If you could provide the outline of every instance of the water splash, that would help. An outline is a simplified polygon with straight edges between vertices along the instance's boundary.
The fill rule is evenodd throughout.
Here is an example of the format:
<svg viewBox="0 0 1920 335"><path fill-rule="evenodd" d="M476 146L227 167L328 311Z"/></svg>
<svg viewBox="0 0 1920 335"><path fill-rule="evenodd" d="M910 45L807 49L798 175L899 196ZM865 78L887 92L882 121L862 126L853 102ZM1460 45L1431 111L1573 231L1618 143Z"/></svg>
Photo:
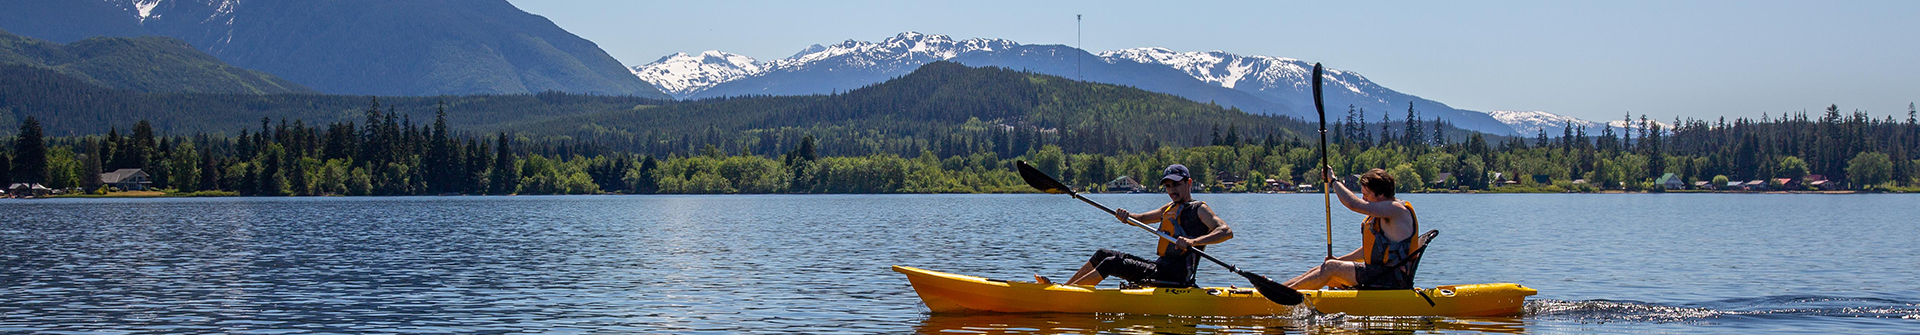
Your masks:
<svg viewBox="0 0 1920 335"><path fill-rule="evenodd" d="M1597 300L1571 301L1544 299L1526 302L1525 315L1533 318L1570 320L1584 322L1712 323L1716 320L1736 318L1780 318L1835 317L1895 319L1920 319L1920 304L1880 298L1792 295L1730 299L1675 306L1649 302L1618 300Z"/></svg>

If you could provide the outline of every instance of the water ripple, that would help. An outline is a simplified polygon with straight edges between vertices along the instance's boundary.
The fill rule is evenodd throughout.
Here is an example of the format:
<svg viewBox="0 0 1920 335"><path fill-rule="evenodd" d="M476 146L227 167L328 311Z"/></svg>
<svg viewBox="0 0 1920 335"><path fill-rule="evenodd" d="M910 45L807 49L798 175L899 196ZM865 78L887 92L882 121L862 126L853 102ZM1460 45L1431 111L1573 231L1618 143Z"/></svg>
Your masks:
<svg viewBox="0 0 1920 335"><path fill-rule="evenodd" d="M892 265L908 265L997 278L1064 277L1097 247L1142 252L1153 249L1152 240L1071 199L1046 195L889 195L885 196L643 196L0 200L0 333L111 334L146 333L661 333L688 334L780 333L1095 333L1608 332L1687 333L1731 327L1741 332L1909 331L1920 318L1920 275L1910 268L1892 268L1874 276L1832 277L1849 260L1865 258L1897 264L1920 263L1920 251L1904 247L1919 230L1898 215L1859 215L1869 208L1906 208L1919 197L1701 197L1556 195L1468 196L1408 195L1422 206L1423 226L1447 230L1422 267L1422 283L1519 282L1542 290L1523 316L1512 318L1383 318L1306 314L1282 317L1202 318L1136 315L930 315ZM1237 239L1208 250L1250 271L1281 278L1312 266L1324 251L1318 196L1203 195L1235 228ZM1150 208L1166 201L1157 195L1092 195L1115 207ZM1801 217L1801 203L1833 208L1823 220L1844 221L1858 229L1830 230L1819 220L1764 220ZM1231 273L1204 267L1199 281L1219 285L1245 283ZM1783 249L1749 249L1736 259L1722 251L1751 245L1776 245ZM1606 213L1545 218L1538 213ZM1353 248L1345 237L1335 247Z"/></svg>

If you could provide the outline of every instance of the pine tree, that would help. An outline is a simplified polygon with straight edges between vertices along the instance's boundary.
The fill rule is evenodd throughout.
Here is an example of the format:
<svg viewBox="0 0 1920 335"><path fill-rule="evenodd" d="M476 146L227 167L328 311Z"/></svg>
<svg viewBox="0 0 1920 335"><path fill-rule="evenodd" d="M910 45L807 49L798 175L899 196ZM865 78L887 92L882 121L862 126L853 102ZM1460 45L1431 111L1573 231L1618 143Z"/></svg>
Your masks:
<svg viewBox="0 0 1920 335"><path fill-rule="evenodd" d="M431 127L423 164L418 170L423 171L422 175L428 184L427 192L435 194L459 191L454 187L455 181L463 174L458 171L455 157L457 153L453 140L449 138L446 121L445 105L443 101L437 108L435 120Z"/></svg>
<svg viewBox="0 0 1920 335"><path fill-rule="evenodd" d="M1564 121L1563 136L1560 137L1559 141L1564 152L1572 152L1573 148L1574 133L1571 121Z"/></svg>
<svg viewBox="0 0 1920 335"><path fill-rule="evenodd" d="M1371 130L1366 127L1370 124L1366 121L1364 108L1359 108L1357 114L1359 117L1358 122L1355 126L1357 131L1357 139L1359 143L1359 147L1372 147L1373 145L1372 141L1373 137Z"/></svg>
<svg viewBox="0 0 1920 335"><path fill-rule="evenodd" d="M121 168L138 168L147 171L154 171L158 170L154 160L157 148L156 135L149 121L140 119L134 126L129 140L130 144L127 149L128 165Z"/></svg>
<svg viewBox="0 0 1920 335"><path fill-rule="evenodd" d="M47 149L41 124L35 117L27 116L21 124L16 136L12 172L10 176L13 182L22 183L47 183L50 178L50 171L48 165Z"/></svg>
<svg viewBox="0 0 1920 335"><path fill-rule="evenodd" d="M1239 131L1236 124L1230 124L1225 138L1225 145L1232 146L1236 147L1240 145L1241 139L1239 135Z"/></svg>
<svg viewBox="0 0 1920 335"><path fill-rule="evenodd" d="M1220 130L1217 124L1213 124L1211 132L1211 138L1210 145L1217 146L1224 145L1225 143Z"/></svg>
<svg viewBox="0 0 1920 335"><path fill-rule="evenodd" d="M1619 150L1624 151L1631 152L1634 144L1634 138L1633 134L1634 126L1632 122L1632 117L1629 111L1623 119L1623 124L1621 132L1621 140L1619 144Z"/></svg>
<svg viewBox="0 0 1920 335"><path fill-rule="evenodd" d="M1647 168L1648 178L1658 178L1662 176L1665 171L1667 166L1665 157L1662 151L1662 127L1656 123L1649 125L1649 135L1645 139L1642 145L1645 149L1648 161Z"/></svg>
<svg viewBox="0 0 1920 335"><path fill-rule="evenodd" d="M86 146L90 148L89 153L81 154L82 166L81 187L87 191L91 192L98 189L102 182L101 175L104 173L99 152L100 145L99 141L88 140Z"/></svg>
<svg viewBox="0 0 1920 335"><path fill-rule="evenodd" d="M1394 138L1390 131L1391 116L1390 112L1383 111L1382 123L1381 125L1380 144L1384 145L1397 142Z"/></svg>
<svg viewBox="0 0 1920 335"><path fill-rule="evenodd" d="M1413 106L1411 100L1408 104L1405 129L1403 136L1403 145L1409 147L1424 146L1426 145L1420 142L1427 138L1422 133L1423 129L1420 123L1420 118Z"/></svg>
<svg viewBox="0 0 1920 335"><path fill-rule="evenodd" d="M516 159L509 146L510 140L507 134L503 132L497 136L496 155L490 179L492 183L492 194L511 194L515 192L520 178Z"/></svg>

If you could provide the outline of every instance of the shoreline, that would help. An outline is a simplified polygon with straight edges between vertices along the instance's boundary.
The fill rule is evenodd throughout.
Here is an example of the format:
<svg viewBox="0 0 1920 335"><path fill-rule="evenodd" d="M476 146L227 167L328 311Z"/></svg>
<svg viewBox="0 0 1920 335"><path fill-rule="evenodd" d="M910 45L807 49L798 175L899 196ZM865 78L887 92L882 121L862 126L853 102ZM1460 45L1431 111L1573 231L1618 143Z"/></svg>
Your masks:
<svg viewBox="0 0 1920 335"><path fill-rule="evenodd" d="M155 192L116 192L104 195L92 194L74 194L16 198L4 197L0 199L95 199L138 198L196 198L219 197L284 198L340 197L422 197L553 196L576 195L960 195L983 194L1041 194L1037 192L965 193L714 193L710 194L692 193L665 193L643 194L608 193L586 194L519 194L497 195L474 194L406 195L363 195L359 196L341 195L297 196L251 196L228 192L167 193ZM1404 192L1400 194L1754 194L1777 195L1813 194L1836 195L1867 194L1907 194L1916 192L1845 190L1831 191L1715 191L1681 190L1661 192L1635 191L1562 192L1511 191L1489 190L1488 191ZM1197 194L1315 194L1319 192L1194 192ZM1083 194L1159 194L1154 192L1131 193L1127 192L1086 192Z"/></svg>

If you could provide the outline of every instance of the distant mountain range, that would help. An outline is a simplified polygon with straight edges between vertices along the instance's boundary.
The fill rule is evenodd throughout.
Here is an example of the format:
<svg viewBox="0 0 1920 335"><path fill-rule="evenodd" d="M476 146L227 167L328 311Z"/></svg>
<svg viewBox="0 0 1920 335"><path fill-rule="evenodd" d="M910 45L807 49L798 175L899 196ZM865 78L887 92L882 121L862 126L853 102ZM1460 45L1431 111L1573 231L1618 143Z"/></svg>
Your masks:
<svg viewBox="0 0 1920 335"><path fill-rule="evenodd" d="M48 69L97 86L146 93L237 93L260 94L289 93L317 93L310 89L270 74L229 65L175 38L155 36L136 37L92 37L65 45L16 35L0 30L0 63Z"/></svg>
<svg viewBox="0 0 1920 335"><path fill-rule="evenodd" d="M1554 138L1563 136L1567 127L1579 128L1585 126L1587 135L1594 136L1600 134L1605 127L1613 127L1617 133L1627 127L1627 121L1617 121L1599 122L1585 120L1569 116L1565 116L1543 111L1491 111L1486 114L1500 121L1510 125L1522 136L1533 136L1545 130L1547 136ZM1668 123L1650 120L1648 121L1666 129L1672 129Z"/></svg>
<svg viewBox="0 0 1920 335"><path fill-rule="evenodd" d="M1002 39L955 40L945 35L906 32L878 42L848 40L831 46L813 45L788 58L766 61L719 51L706 51L697 55L677 53L648 64L632 67L632 73L675 97L685 99L746 95L789 95L822 94L850 90L897 77L929 62L945 60L972 66L997 66L1090 81L1125 85L1233 107L1255 114L1285 115L1308 120L1315 119L1310 91L1311 63L1294 59L1263 56L1245 56L1219 51L1181 53L1162 48L1136 48L1091 54L1072 47L1053 45L1025 45ZM1403 120L1409 103L1426 119L1440 117L1462 128L1501 135L1519 134L1510 126L1480 112L1452 108L1444 104L1382 87L1351 71L1330 69L1325 83L1330 117L1343 117L1348 104L1375 116L1386 113Z"/></svg>
<svg viewBox="0 0 1920 335"><path fill-rule="evenodd" d="M328 94L427 95L525 93L552 91L664 98L664 94L634 77L595 44L563 30L545 18L519 10L504 0L424 0L406 1L358 0L298 1L178 0L0 0L0 28L22 35L65 43L95 36L134 36L159 35L177 38L232 65L267 72Z"/></svg>

